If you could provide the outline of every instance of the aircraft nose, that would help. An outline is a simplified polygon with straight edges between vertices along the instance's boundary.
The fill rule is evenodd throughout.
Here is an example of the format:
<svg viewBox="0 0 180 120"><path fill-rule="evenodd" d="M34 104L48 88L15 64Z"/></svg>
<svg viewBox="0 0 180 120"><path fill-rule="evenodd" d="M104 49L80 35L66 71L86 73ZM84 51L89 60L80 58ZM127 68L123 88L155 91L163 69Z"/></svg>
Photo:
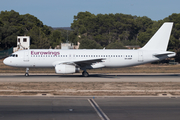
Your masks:
<svg viewBox="0 0 180 120"><path fill-rule="evenodd" d="M5 58L3 61L4 64L7 65L8 65L8 60L9 62L8 58Z"/></svg>

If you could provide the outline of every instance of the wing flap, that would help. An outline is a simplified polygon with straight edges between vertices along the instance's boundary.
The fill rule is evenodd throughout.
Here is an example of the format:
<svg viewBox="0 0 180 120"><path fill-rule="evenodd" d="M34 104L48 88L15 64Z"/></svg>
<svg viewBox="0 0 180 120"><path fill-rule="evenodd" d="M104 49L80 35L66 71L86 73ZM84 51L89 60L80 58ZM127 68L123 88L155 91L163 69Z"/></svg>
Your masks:
<svg viewBox="0 0 180 120"><path fill-rule="evenodd" d="M58 62L58 61L54 63L54 66L58 64L65 64L77 66L83 67L92 65L93 63L104 62L102 61L106 59L104 58L100 58L96 59L90 59L78 60L66 61Z"/></svg>
<svg viewBox="0 0 180 120"><path fill-rule="evenodd" d="M92 63L103 62L101 61L105 59L100 58L98 59L92 59L79 61L75 61L74 63L80 66L88 66L94 64Z"/></svg>

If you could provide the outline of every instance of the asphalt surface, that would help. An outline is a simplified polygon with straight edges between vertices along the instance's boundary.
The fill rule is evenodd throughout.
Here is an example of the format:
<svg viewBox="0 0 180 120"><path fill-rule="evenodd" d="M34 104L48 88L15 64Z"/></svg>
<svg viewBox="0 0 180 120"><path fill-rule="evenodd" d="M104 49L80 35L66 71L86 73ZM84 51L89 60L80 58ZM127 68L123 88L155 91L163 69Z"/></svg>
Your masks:
<svg viewBox="0 0 180 120"><path fill-rule="evenodd" d="M107 117L107 119L114 120L179 120L180 116L180 98L156 97L100 97L96 98L78 97L12 97L6 97L0 96L0 120L102 120L98 113L94 108L89 101L91 100L95 102L99 108ZM101 118L104 119L106 118Z"/></svg>
<svg viewBox="0 0 180 120"><path fill-rule="evenodd" d="M98 74L90 74L90 76L88 77L82 77L81 74L71 74L67 75L51 74L43 74L39 73L39 74L30 73L30 76L26 77L25 78L24 74L13 74L15 73L3 74L1 72L0 77L0 82L180 82L180 73L178 74L177 72L176 74L172 73L135 73L118 73L102 74L104 73Z"/></svg>

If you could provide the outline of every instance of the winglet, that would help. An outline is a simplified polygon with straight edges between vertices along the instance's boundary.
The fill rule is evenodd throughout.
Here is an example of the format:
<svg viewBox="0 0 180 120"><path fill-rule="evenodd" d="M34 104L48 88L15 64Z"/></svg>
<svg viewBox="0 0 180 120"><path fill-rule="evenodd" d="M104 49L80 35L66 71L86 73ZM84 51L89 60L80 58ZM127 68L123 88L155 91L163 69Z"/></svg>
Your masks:
<svg viewBox="0 0 180 120"><path fill-rule="evenodd" d="M172 30L173 22L165 22L153 36L143 48L140 49L145 50L157 50L166 51L167 49L168 44L170 36Z"/></svg>

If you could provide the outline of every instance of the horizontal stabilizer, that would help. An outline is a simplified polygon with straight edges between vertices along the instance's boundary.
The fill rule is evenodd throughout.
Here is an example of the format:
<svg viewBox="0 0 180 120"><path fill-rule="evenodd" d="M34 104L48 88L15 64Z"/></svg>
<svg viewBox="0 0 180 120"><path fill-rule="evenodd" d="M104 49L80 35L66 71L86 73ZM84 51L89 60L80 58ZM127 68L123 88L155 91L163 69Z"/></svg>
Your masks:
<svg viewBox="0 0 180 120"><path fill-rule="evenodd" d="M155 57L159 57L167 55L168 57L172 57L176 55L176 53L175 52L171 52L167 51L169 52L157 53L159 54L154 54Z"/></svg>

